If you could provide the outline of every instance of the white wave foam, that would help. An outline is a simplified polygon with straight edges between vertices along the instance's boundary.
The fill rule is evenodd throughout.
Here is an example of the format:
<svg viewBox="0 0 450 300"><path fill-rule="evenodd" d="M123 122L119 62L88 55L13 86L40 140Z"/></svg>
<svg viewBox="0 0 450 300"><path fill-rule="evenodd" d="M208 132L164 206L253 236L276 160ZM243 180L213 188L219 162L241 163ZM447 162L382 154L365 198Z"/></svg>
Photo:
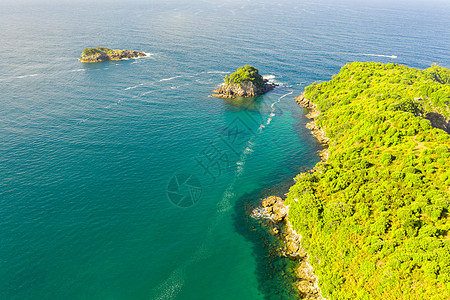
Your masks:
<svg viewBox="0 0 450 300"><path fill-rule="evenodd" d="M274 83L276 82L275 77L276 79L275 75L263 75L262 77L270 83Z"/></svg>
<svg viewBox="0 0 450 300"><path fill-rule="evenodd" d="M231 201L231 200L235 195L233 191L234 187L236 181L234 180L227 189L224 194L221 201L218 204L218 211L219 213L223 213L231 209L232 208Z"/></svg>
<svg viewBox="0 0 450 300"><path fill-rule="evenodd" d="M220 71L209 71L205 73L209 74L230 74L230 72Z"/></svg>
<svg viewBox="0 0 450 300"><path fill-rule="evenodd" d="M32 75L26 75L18 76L15 78L19 79L38 76L41 74L30 74Z"/></svg>
<svg viewBox="0 0 450 300"><path fill-rule="evenodd" d="M211 84L213 81L210 79L205 81L199 80L201 79L196 79L195 82L197 82L197 83L206 85L207 84Z"/></svg>
<svg viewBox="0 0 450 300"><path fill-rule="evenodd" d="M272 120L275 115L275 113L271 112L273 113L270 113L269 117L266 123L266 125L270 125L270 124ZM273 106L272 109L274 109Z"/></svg>
<svg viewBox="0 0 450 300"><path fill-rule="evenodd" d="M274 80L276 77L273 75L264 75L262 76L264 80L265 79L266 79L270 81L270 80Z"/></svg>
<svg viewBox="0 0 450 300"><path fill-rule="evenodd" d="M77 121L77 124L85 123L89 118L85 118L87 119L74 119L74 121Z"/></svg>
<svg viewBox="0 0 450 300"><path fill-rule="evenodd" d="M177 75L179 76L175 76L170 78L166 78L159 80L159 82L170 81L174 79L182 77L181 75Z"/></svg>
<svg viewBox="0 0 450 300"><path fill-rule="evenodd" d="M373 54L369 54L363 53L362 55L368 56L383 57L394 59L395 59L399 58L395 55L389 55Z"/></svg>
<svg viewBox="0 0 450 300"><path fill-rule="evenodd" d="M160 295L155 299L161 300L174 299L181 290L184 284L184 276L182 268L178 268L173 272L172 273L166 281L159 286L158 290L160 291Z"/></svg>
<svg viewBox="0 0 450 300"><path fill-rule="evenodd" d="M248 153L250 152L254 152L254 150L248 147L244 150Z"/></svg>
<svg viewBox="0 0 450 300"><path fill-rule="evenodd" d="M272 219L270 215L270 214L267 213L267 209L262 207L258 207L253 209L250 215L253 219Z"/></svg>
<svg viewBox="0 0 450 300"><path fill-rule="evenodd" d="M280 97L278 101L277 102L277 103L281 101L280 100L289 95L293 94L293 91L290 92ZM272 103L271 107L273 108L274 103L273 105Z"/></svg>
<svg viewBox="0 0 450 300"><path fill-rule="evenodd" d="M150 57L156 55L154 53L142 52L143 53L147 56L144 57Z"/></svg>
<svg viewBox="0 0 450 300"><path fill-rule="evenodd" d="M281 101L281 99L282 99L287 96L293 94L293 91L290 92L285 94L280 97L279 98L277 102L272 103L270 107L271 107L271 113L270 113L265 125L267 126L270 125L270 124L272 120L275 115L275 105ZM266 126L262 127L264 125L261 125L259 129L260 129L260 133L264 127Z"/></svg>
<svg viewBox="0 0 450 300"><path fill-rule="evenodd" d="M74 69L69 72L79 72L86 71L86 69Z"/></svg>
<svg viewBox="0 0 450 300"><path fill-rule="evenodd" d="M143 85L143 83L138 85L137 85L125 88L124 90L129 90L133 89L138 88L138 87Z"/></svg>

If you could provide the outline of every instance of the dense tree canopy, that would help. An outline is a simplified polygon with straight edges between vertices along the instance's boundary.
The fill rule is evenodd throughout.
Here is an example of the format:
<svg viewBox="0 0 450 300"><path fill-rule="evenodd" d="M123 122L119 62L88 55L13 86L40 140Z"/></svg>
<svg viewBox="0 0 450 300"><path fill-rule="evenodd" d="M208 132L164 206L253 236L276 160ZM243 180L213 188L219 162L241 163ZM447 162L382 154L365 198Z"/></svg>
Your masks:
<svg viewBox="0 0 450 300"><path fill-rule="evenodd" d="M449 215L450 195L450 135L443 130L434 128L425 117L430 111L448 118L450 114L450 70L435 66L425 70L419 70L396 64L366 63L348 63L330 81L306 87L305 97L317 104L321 114L316 120L330 139L328 160L317 165L314 172L300 174L296 178L296 183L290 190L286 202L290 207L289 219L295 230L302 235L302 243L309 253L311 262L319 279L323 295L333 299L450 299L450 219Z"/></svg>
<svg viewBox="0 0 450 300"><path fill-rule="evenodd" d="M264 86L264 82L263 77L259 74L258 69L249 65L245 65L245 66L237 69L237 71L229 75L225 76L225 84L236 84L240 85L243 83L249 82L253 82L257 88L261 88Z"/></svg>
<svg viewBox="0 0 450 300"><path fill-rule="evenodd" d="M103 53L108 55L114 53L114 50L112 49L107 48L103 47L94 47L92 48L85 48L82 53L82 56L88 56L101 54Z"/></svg>

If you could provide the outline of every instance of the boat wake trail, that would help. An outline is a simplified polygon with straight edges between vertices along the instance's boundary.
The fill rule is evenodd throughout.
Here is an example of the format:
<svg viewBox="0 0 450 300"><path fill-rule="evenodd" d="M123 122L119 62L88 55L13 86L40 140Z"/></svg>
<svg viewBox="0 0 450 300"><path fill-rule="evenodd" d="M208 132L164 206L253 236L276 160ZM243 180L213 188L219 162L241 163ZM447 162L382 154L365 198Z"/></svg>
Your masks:
<svg viewBox="0 0 450 300"><path fill-rule="evenodd" d="M171 78L166 78L159 80L159 82L170 81L177 78L181 78L183 76L179 75L178 76L170 77Z"/></svg>
<svg viewBox="0 0 450 300"><path fill-rule="evenodd" d="M275 105L281 101L281 99L282 99L287 96L293 94L293 91L290 92L285 94L280 97L279 97L278 101L275 102L271 104L271 112L268 119L267 120L265 124L261 124L259 128L260 133L266 126L270 124L272 120L275 115Z"/></svg>
<svg viewBox="0 0 450 300"><path fill-rule="evenodd" d="M157 289L159 295L158 300L174 299L182 289L184 282L185 274L188 267L198 262L211 256L213 252L214 242L216 229L219 225L222 219L226 216L228 211L233 208L232 201L236 196L234 191L237 182L244 173L245 164L249 155L254 152L253 147L258 136L257 134L250 137L245 148L241 152L238 160L236 163L235 173L231 182L223 194L221 199L217 204L217 208L215 217L208 229L207 235L204 241L199 247L189 260L186 261L174 271L172 273L165 282L162 283ZM293 90L278 98L278 100L270 105L272 110L268 118L265 123L261 124L259 132L269 124L275 115L275 105L281 101L286 96L293 94Z"/></svg>
<svg viewBox="0 0 450 300"><path fill-rule="evenodd" d="M383 57L395 59L399 58L395 55L389 55L373 54L368 54L364 53L360 55L370 56L379 57Z"/></svg>
<svg viewBox="0 0 450 300"><path fill-rule="evenodd" d="M128 87L123 90L129 90L137 88L140 86L144 85L142 82L141 84L129 87Z"/></svg>
<svg viewBox="0 0 450 300"><path fill-rule="evenodd" d="M20 79L24 78L33 77L39 76L41 74L32 74L30 75L24 75L15 77L16 79Z"/></svg>
<svg viewBox="0 0 450 300"><path fill-rule="evenodd" d="M158 298L155 299L159 300L163 300L172 299L176 297L176 296L181 290L184 284L185 270L185 266L182 266L177 269L173 272L172 273L167 280L160 285L158 289L160 292L160 294Z"/></svg>

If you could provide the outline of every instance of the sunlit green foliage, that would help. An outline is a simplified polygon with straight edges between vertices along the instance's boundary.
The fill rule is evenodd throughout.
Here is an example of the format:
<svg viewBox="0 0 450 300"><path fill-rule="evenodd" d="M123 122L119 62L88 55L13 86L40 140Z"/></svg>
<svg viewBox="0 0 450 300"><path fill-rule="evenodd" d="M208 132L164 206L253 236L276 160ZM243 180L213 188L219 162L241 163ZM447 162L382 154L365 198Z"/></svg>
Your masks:
<svg viewBox="0 0 450 300"><path fill-rule="evenodd" d="M297 176L296 183L290 190L286 202L290 207L289 219L295 230L302 235L302 242L309 253L311 262L318 277L323 294L331 299L450 299L450 136L442 130L433 128L428 120L422 118L427 112L434 111L449 117L450 86L448 69L435 67L422 71L395 64L357 63L345 65L331 81L312 85L306 88L305 97L317 104L321 112L317 122L330 138L328 161L319 163L314 173L304 173Z"/></svg>
<svg viewBox="0 0 450 300"><path fill-rule="evenodd" d="M262 88L264 85L263 77L261 76L256 68L249 65L245 65L245 66L237 69L237 71L229 75L230 76L226 75L224 80L226 84L236 84L240 85L243 83L249 82L253 82L257 88Z"/></svg>
<svg viewBox="0 0 450 300"><path fill-rule="evenodd" d="M97 55L104 53L104 54L109 55L114 53L114 50L103 47L97 47L93 48L85 48L82 53L82 56L86 56Z"/></svg>

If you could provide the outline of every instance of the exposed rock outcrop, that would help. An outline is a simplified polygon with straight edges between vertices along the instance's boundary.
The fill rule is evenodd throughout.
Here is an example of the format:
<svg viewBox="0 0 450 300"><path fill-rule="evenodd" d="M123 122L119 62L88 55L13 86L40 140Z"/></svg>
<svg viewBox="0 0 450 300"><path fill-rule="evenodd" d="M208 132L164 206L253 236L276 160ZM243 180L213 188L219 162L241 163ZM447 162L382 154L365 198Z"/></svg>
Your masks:
<svg viewBox="0 0 450 300"><path fill-rule="evenodd" d="M262 201L262 207L256 208L251 215L258 218L267 218L273 220L279 227L274 227L271 231L273 234L280 235L283 241L283 246L280 250L281 254L293 260L298 261L298 267L296 271L297 282L295 284L299 292L299 296L303 299L316 300L323 300L320 289L318 285L318 280L311 265L310 265L307 253L303 248L301 244L301 236L294 231L287 220L287 216L289 211L289 207L285 206L281 197L271 196Z"/></svg>
<svg viewBox="0 0 450 300"><path fill-rule="evenodd" d="M97 47L95 48L85 48L80 59L78 59L82 62L87 63L99 62L111 60L117 60L148 56L144 53L138 52L139 51L128 50L110 49L102 47Z"/></svg>
<svg viewBox="0 0 450 300"><path fill-rule="evenodd" d="M273 89L278 85L274 83L270 83L265 79L263 87L258 88L253 82L245 82L241 84L223 84L213 92L217 94L210 95L212 96L220 98L248 97L254 97L258 95L261 95Z"/></svg>
<svg viewBox="0 0 450 300"><path fill-rule="evenodd" d="M434 112L427 112L424 117L424 118L429 120L430 121L432 126L436 128L441 129L445 131L450 134L450 118L446 118L441 114Z"/></svg>
<svg viewBox="0 0 450 300"><path fill-rule="evenodd" d="M317 105L313 103L305 98L304 94L303 94L295 98L296 103L309 110L309 113L305 116L309 119L313 119L311 122L307 123L306 128L311 130L312 133L317 139L320 143L326 146L329 142L329 138L325 134L324 130L321 127L317 126L315 119L320 115L320 111L317 109ZM324 149L319 152L319 155L323 161L327 160L329 155L327 149Z"/></svg>
<svg viewBox="0 0 450 300"><path fill-rule="evenodd" d="M279 197L273 196L271 196L267 198L262 202L262 207L266 208L266 213L276 222L280 222L284 220L284 219L287 215L288 211L288 209L284 204L283 200Z"/></svg>
<svg viewBox="0 0 450 300"><path fill-rule="evenodd" d="M275 88L277 84L270 82L262 77L259 73L258 69L249 65L245 65L245 66L238 68L237 71L229 75L226 75L224 79L224 83L213 92L217 93L210 96L221 98L249 97L253 97L263 94Z"/></svg>

